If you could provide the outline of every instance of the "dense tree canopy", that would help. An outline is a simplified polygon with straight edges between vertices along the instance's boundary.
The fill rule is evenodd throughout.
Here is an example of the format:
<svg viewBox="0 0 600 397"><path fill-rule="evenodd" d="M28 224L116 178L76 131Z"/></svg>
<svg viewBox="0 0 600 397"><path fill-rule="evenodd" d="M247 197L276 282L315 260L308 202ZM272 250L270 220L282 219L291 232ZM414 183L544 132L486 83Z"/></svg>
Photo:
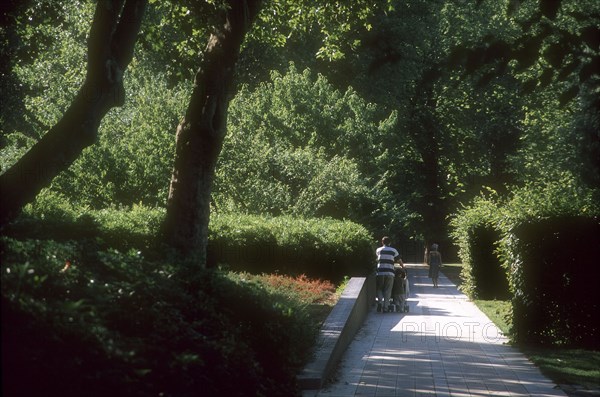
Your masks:
<svg viewBox="0 0 600 397"><path fill-rule="evenodd" d="M327 2L275 1L263 4L241 47L233 82L242 86L227 93L231 103L223 149L216 171L212 207L213 211L349 218L365 224L373 231L414 238L445 239L447 217L486 186L501 192L540 181L561 179L585 186L598 186L600 179L598 117L594 111L598 99L597 44L598 8L596 2L473 1L452 2L442 1L394 1L341 3L336 9ZM41 194L85 209L140 204L152 207L165 207L175 152L174 134L189 101L191 79L199 65L198 54L206 61L206 43L226 8L226 2L149 2L134 54L123 79L126 99L121 108L108 112L101 125L97 144L86 150ZM8 169L64 115L85 79L86 42L94 15L94 3L82 1L59 7L55 1L34 0L21 4L11 3L2 30L2 55L11 61L3 64L2 97L2 173L7 179Z"/></svg>

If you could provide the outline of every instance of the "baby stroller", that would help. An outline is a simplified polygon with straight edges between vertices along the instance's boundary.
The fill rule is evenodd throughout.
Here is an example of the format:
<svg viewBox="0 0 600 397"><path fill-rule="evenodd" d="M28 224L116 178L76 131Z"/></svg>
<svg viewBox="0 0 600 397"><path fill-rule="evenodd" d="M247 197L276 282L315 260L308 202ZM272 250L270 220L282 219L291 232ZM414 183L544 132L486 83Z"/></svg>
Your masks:
<svg viewBox="0 0 600 397"><path fill-rule="evenodd" d="M409 285L406 270L401 267L395 268L395 273L394 282L392 290L393 303L390 305L393 309L392 311L407 313L411 310L407 300L409 293Z"/></svg>

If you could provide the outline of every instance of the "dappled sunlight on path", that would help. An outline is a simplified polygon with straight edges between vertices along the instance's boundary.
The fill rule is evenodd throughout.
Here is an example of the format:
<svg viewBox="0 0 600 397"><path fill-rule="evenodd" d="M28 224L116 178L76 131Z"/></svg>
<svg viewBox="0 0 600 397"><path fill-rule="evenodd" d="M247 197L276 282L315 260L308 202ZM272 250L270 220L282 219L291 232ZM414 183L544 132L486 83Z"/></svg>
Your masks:
<svg viewBox="0 0 600 397"><path fill-rule="evenodd" d="M410 313L377 313L372 310L342 359L334 379L320 391L305 392L303 396L491 396L566 396L563 392L541 374L537 368L516 349L506 344L507 340L498 328L444 276L440 276L440 288L433 288L427 275L427 267L409 264L409 279L411 284Z"/></svg>

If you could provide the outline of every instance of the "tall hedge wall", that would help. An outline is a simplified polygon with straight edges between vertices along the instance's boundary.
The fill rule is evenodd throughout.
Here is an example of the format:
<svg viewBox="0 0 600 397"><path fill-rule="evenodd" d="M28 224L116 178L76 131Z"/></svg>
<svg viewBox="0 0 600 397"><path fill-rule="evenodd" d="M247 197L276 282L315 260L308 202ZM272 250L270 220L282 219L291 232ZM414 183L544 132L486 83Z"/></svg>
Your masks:
<svg viewBox="0 0 600 397"><path fill-rule="evenodd" d="M509 285L507 272L496 253L497 245L501 238L502 233L497 221L498 207L491 201L480 199L474 202L473 206L465 209L451 221L454 228L453 236L456 240L459 247L459 255L462 265L461 277L463 281L461 290L471 298L482 299L508 299L510 295Z"/></svg>
<svg viewBox="0 0 600 397"><path fill-rule="evenodd" d="M209 266L225 265L234 270L243 270L257 273L277 271L292 274L305 274L309 276L337 280L347 276L363 276L374 269L374 250L370 233L362 226L352 222L327 219L302 219L284 216L269 218L256 216L234 214L236 215L213 215L210 224L208 254Z"/></svg>
<svg viewBox="0 0 600 397"><path fill-rule="evenodd" d="M600 245L600 219L596 217L570 216L561 216L521 223L508 237L515 244L512 248L512 282L514 291L513 304L513 336L520 342L542 344L574 345L600 349L600 327L597 320L600 314L600 302L598 298L598 286L597 269L599 265L598 252Z"/></svg>
<svg viewBox="0 0 600 397"><path fill-rule="evenodd" d="M510 198L502 198L492 192L486 197L479 197L458 213L452 222L454 228L453 237L457 240L463 265L464 291L471 296L480 298L499 297L496 293L505 290L505 284L499 289L501 282L495 270L501 264L502 271L508 278L508 292L512 301L511 336L516 342L525 343L600 348L600 328L596 325L600 310L596 289L597 250L600 246L600 189L584 188L566 180L551 181L524 187L514 191Z"/></svg>

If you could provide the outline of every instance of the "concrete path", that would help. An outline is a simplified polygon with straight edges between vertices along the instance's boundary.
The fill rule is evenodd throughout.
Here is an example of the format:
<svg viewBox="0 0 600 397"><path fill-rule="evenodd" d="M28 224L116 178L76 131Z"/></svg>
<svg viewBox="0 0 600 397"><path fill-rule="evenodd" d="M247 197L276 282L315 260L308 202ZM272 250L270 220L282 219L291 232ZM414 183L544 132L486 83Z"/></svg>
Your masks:
<svg viewBox="0 0 600 397"><path fill-rule="evenodd" d="M302 397L384 396L567 396L564 392L542 375L538 369L519 351L505 344L506 339L497 327L444 276L440 277L439 288L433 288L425 266L407 264L411 291L409 313L377 313L373 308L343 357L332 383L328 384L320 391L305 391Z"/></svg>

